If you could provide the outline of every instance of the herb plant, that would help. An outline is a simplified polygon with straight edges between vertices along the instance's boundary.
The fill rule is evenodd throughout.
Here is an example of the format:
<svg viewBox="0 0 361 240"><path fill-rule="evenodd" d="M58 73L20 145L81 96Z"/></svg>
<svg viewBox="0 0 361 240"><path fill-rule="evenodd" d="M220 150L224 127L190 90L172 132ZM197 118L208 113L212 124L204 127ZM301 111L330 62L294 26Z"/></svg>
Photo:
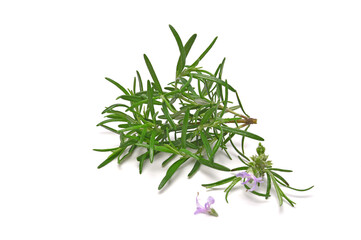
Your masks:
<svg viewBox="0 0 361 240"><path fill-rule="evenodd" d="M207 188L210 188L230 183L228 187L224 190L226 194L225 193L225 198L228 203L227 197L229 193L238 182L243 181L241 185L244 185L247 190L256 195L264 197L267 199L270 197L270 193L272 185L273 184L280 205L282 205L284 198L292 207L296 203L289 199L280 187L280 185L287 188L298 191L305 191L310 190L314 186L304 189L299 189L291 187L287 181L278 172L292 172L292 170L281 169L272 167L272 162L268 159L268 155L265 155L265 148L260 142L257 148L257 155L254 155L250 158L246 157L242 152L237 152L241 155L237 157L243 162L245 166L233 169L231 171L242 170L247 170L236 174L236 175L219 181L214 183L206 184L201 185ZM267 178L266 193L260 193L255 190L257 186L264 182L263 180L266 174ZM254 184L251 188L246 184L251 181Z"/></svg>
<svg viewBox="0 0 361 240"><path fill-rule="evenodd" d="M110 154L97 168L101 168L116 159L119 164L131 156L137 148L146 150L135 158L139 164L139 173L142 173L145 161L154 162L161 151L170 155L161 165L163 166L170 165L164 177L157 188L162 189L178 169L186 162L193 162L193 167L187 177L192 177L202 165L220 171L237 171L246 170L246 172L211 184L202 185L208 188L228 183L232 183L226 190L226 201L229 192L235 185L243 179L244 186L249 189L246 183L251 182L258 185L262 182L258 179L267 176L267 192L264 194L256 192L254 186L250 192L269 198L272 181L281 205L283 197L293 206L294 202L288 199L279 186L280 185L291 188L283 177L275 172L280 171L291 171L274 168L264 153L264 149L261 144L257 149L258 155L247 159L244 153L244 145L245 139L264 141L262 137L248 131L250 126L257 123L256 119L252 118L245 112L237 92L222 76L225 60L224 58L215 71L208 71L199 66L200 61L204 58L216 42L217 36L199 57L191 64L186 64L186 59L197 36L196 34L192 35L184 45L175 29L169 25L171 31L176 41L180 54L176 67L175 80L162 87L148 56L144 54L145 63L151 76L151 80L143 81L139 72L136 72L132 89L127 89L117 82L109 78L104 78L116 86L123 93L118 98L119 102L105 108L103 113L106 119L97 125L119 135L120 143L118 147L106 149L93 149L102 152L109 152ZM231 159L228 148L232 146L239 155L238 157L245 166L233 169L229 168L215 158L216 152L223 151ZM240 135L242 139L239 150L232 140L235 135ZM232 102L232 98L237 100Z"/></svg>

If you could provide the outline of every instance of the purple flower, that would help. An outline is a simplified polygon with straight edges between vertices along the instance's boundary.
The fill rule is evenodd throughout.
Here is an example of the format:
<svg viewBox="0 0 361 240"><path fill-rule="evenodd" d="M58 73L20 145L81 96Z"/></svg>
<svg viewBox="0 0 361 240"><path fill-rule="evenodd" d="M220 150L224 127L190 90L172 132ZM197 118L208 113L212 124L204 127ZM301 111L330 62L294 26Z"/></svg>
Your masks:
<svg viewBox="0 0 361 240"><path fill-rule="evenodd" d="M250 187L249 191L254 191L256 189L257 185L257 183L262 183L263 181L261 177L258 178L254 176L255 175L249 173L245 171L243 172L239 172L241 173L236 174L236 177L238 177L246 179L242 184L244 185L252 180L253 184L251 188Z"/></svg>
<svg viewBox="0 0 361 240"><path fill-rule="evenodd" d="M203 213L208 214L214 216L218 216L217 212L212 208L210 207L215 201L213 197L209 196L207 201L204 206L204 207L199 203L198 198L199 193L197 193L196 202L197 208L194 214Z"/></svg>

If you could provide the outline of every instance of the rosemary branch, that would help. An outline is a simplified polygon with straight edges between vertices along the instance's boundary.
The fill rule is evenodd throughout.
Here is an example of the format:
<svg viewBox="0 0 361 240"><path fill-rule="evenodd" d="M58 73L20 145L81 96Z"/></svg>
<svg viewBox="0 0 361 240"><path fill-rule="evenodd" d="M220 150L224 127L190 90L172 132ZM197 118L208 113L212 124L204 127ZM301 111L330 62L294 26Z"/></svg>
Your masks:
<svg viewBox="0 0 361 240"><path fill-rule="evenodd" d="M169 83L166 87L162 87L148 56L144 54L144 59L152 80L143 81L140 74L137 70L132 89L128 89L119 83L109 78L105 79L114 85L123 93L116 99L121 101L108 107L102 112L106 119L97 124L107 130L119 135L120 142L118 147L103 149L93 149L102 152L110 152L109 156L97 167L101 168L118 158L118 164L131 156L138 147L146 151L135 158L139 164L139 174L143 171L144 163L149 160L150 164L156 159L156 155L163 152L171 155L162 163L162 167L179 157L170 166L160 183L158 189L162 189L180 167L187 161L193 161L193 167L187 176L193 176L203 166L222 171L246 170L250 173L243 173L239 176L244 178L255 174L257 178L267 175L269 181L267 189L272 181L281 203L283 198L293 205L292 201L288 199L280 189L279 184L289 186L281 176L275 173L264 154L250 159L244 155L244 145L245 139L264 141L262 137L248 131L250 126L257 123L257 119L249 117L245 112L237 92L227 81L222 79L225 60L224 58L214 73L199 66L200 61L204 58L216 42L217 37L213 40L203 53L190 65L186 65L187 56L197 36L196 34L192 35L184 45L175 29L170 25L171 31L176 41L180 54L176 67L175 81ZM215 156L217 152L222 151L231 159L230 155L227 150L229 142L238 154L239 152L241 162L246 165L232 170L221 163L216 162ZM226 200L229 192L241 177L236 177L203 186L210 187L215 186L232 181L231 186L226 189ZM232 138L237 135L242 136L241 151L232 143ZM231 97L235 97L239 104L235 106L229 106ZM252 187L250 191L258 195L269 197L269 189L266 194L256 193ZM237 113L235 109L241 109L243 114Z"/></svg>

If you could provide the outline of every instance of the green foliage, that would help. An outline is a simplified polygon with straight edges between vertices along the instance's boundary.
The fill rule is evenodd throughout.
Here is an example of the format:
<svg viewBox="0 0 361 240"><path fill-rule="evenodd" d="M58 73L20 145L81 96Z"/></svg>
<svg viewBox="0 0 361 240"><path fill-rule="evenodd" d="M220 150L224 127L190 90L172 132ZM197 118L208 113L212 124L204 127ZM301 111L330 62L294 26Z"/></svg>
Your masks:
<svg viewBox="0 0 361 240"><path fill-rule="evenodd" d="M265 199L269 199L272 186L272 184L277 196L280 206L282 206L284 198L292 207L296 204L291 200L290 200L282 190L279 185L281 185L290 189L298 191L305 191L309 190L313 188L313 186L305 189L298 189L290 187L289 184L282 176L274 171L287 172L293 172L290 170L276 168L272 168L272 162L268 159L268 155L265 155L265 149L260 142L257 148L257 154L248 159L243 160L246 166L238 168L231 170L234 171L247 170L247 172L252 173L256 177L267 178L266 193L260 193L256 191L249 191L252 193L259 196L265 197ZM231 183L225 190L226 193L225 198L228 203L228 195L235 185L237 183L243 179L240 177L234 176L213 183L207 184L203 184L204 187L209 188L216 187L231 182ZM244 187L248 190L251 188L244 183Z"/></svg>
<svg viewBox="0 0 361 240"><path fill-rule="evenodd" d="M162 164L165 165L178 155L180 159L171 165L158 188L161 189L186 160L194 160L194 165L188 176L193 176L200 167L204 166L223 171L230 171L229 168L215 161L215 156L218 151L226 151L227 147L225 145L233 136L240 135L244 138L249 138L262 141L262 137L239 128L248 128L255 120L233 111L238 108L242 109L237 92L227 81L222 79L222 75L225 62L224 58L214 75L198 66L200 62L212 48L217 39L217 36L201 55L190 65L186 65L186 59L195 41L197 34L192 35L184 46L178 33L173 27L169 26L177 44L180 54L176 67L176 76L175 81L169 83L166 87L162 88L152 64L147 55L144 53L144 60L151 78L145 82L146 89L143 89L143 82L140 74L137 70L132 90L127 89L119 83L109 78L105 78L124 93L116 99L122 101L108 107L102 112L106 119L97 125L121 136L121 143L119 147L95 151L111 151L110 156L98 167L100 168L108 164L118 157L120 162L133 153L135 148L145 149L145 153L137 157L139 164L139 172L142 172L145 161L153 162L157 153L161 152L172 155ZM231 103L230 98L233 93L240 105L228 107ZM108 125L118 123L116 127ZM240 127L238 123L244 123Z"/></svg>
<svg viewBox="0 0 361 240"><path fill-rule="evenodd" d="M258 176L268 175L266 194L251 192L257 195L269 197L272 182L281 204L284 198L293 206L293 202L284 195L279 186L285 186L292 189L284 178L274 171L288 172L288 170L273 168L271 163L264 154L264 147L257 148L258 156L253 156L249 159L244 154L244 140L249 139L263 141L262 137L248 131L250 126L257 123L256 119L251 118L245 112L237 92L226 80L222 78L225 62L224 58L214 73L199 66L200 62L209 52L217 40L217 36L202 53L191 65L187 65L187 57L198 35L193 34L184 45L178 33L173 27L169 26L174 37L180 54L175 69L175 80L162 87L152 64L147 55L143 55L151 79L143 82L140 72L136 71L132 89L127 89L122 85L114 80L107 78L105 79L117 87L122 95L115 99L120 101L107 107L102 111L106 118L97 125L120 136L120 143L118 147L93 150L101 152L110 152L109 156L97 167L101 168L118 158L118 164L129 158L137 151L139 155L135 157L139 164L139 174L143 171L144 163L157 161L157 154L162 153L170 156L163 162L162 167L170 165L159 185L158 189L162 189L176 172L188 162L193 161L193 167L187 176L190 177L197 173L201 167L207 167L221 171L232 171L249 169ZM228 142L239 155L239 159L246 165L232 170L227 167L216 158L216 154L222 151L230 158ZM212 184L203 185L208 188L228 183L232 183L226 190L226 201L230 191L241 179L236 177L232 177ZM232 140L235 135L242 138L241 151L236 147ZM237 104L233 106L232 97ZM239 108L243 113L236 112ZM179 157L173 164L172 160Z"/></svg>

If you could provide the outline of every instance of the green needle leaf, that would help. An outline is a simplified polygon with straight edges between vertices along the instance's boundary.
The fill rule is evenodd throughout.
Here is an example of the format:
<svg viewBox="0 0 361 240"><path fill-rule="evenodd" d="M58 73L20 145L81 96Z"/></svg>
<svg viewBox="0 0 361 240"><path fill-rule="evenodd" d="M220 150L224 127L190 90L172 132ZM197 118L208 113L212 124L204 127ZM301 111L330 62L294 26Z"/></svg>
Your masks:
<svg viewBox="0 0 361 240"><path fill-rule="evenodd" d="M271 179L273 183L275 190L277 194L277 197L279 201L279 205L282 206L283 202L283 193L278 184L277 183L277 182L275 178L271 172L267 171L267 172Z"/></svg>
<svg viewBox="0 0 361 240"><path fill-rule="evenodd" d="M224 115L227 108L228 96L228 90L229 84L228 86L227 81L224 82L226 83L225 90L225 98L223 102L223 106L220 116L221 117Z"/></svg>
<svg viewBox="0 0 361 240"><path fill-rule="evenodd" d="M236 92L237 99L240 107L243 113L248 117L250 116L245 112L240 100L238 93Z"/></svg>
<svg viewBox="0 0 361 240"><path fill-rule="evenodd" d="M133 91L135 94L136 90L136 84L137 80L135 76L134 78L133 85Z"/></svg>
<svg viewBox="0 0 361 240"><path fill-rule="evenodd" d="M125 121L122 119L108 119L106 120L105 120L97 124L97 126L100 126L106 124L104 123L117 122Z"/></svg>
<svg viewBox="0 0 361 240"><path fill-rule="evenodd" d="M215 112L216 108L215 106L213 107L212 107L206 111L200 123L200 125L202 125L208 122L209 122L209 120L212 114Z"/></svg>
<svg viewBox="0 0 361 240"><path fill-rule="evenodd" d="M299 189L288 186L277 180L277 182L283 186L296 191L307 191L313 188L315 186L308 187L310 188L303 189Z"/></svg>
<svg viewBox="0 0 361 240"><path fill-rule="evenodd" d="M121 163L123 161L133 153L137 146L136 145L132 145L134 146L130 147L129 151L126 153L128 154L126 154L120 159L119 159L118 163Z"/></svg>
<svg viewBox="0 0 361 240"><path fill-rule="evenodd" d="M213 168L218 170L228 172L232 170L230 169L229 168L217 163L209 161L203 158L201 158L200 157L199 162L208 167Z"/></svg>
<svg viewBox="0 0 361 240"><path fill-rule="evenodd" d="M137 161L139 161L139 172L141 175L143 168L143 166L145 161L149 156L149 152L149 151L142 154L137 157Z"/></svg>
<svg viewBox="0 0 361 240"><path fill-rule="evenodd" d="M154 146L154 149L157 151L169 153L176 154L179 152L173 150L173 149L166 146Z"/></svg>
<svg viewBox="0 0 361 240"><path fill-rule="evenodd" d="M236 177L237 176L233 176L228 178L212 183L206 184L202 184L203 187L210 188L215 187L221 185L223 185L234 180Z"/></svg>
<svg viewBox="0 0 361 240"><path fill-rule="evenodd" d="M240 171L249 169L249 166L241 166L243 167L239 167L231 169L231 171Z"/></svg>
<svg viewBox="0 0 361 240"><path fill-rule="evenodd" d="M140 91L143 91L143 85L141 77L138 71L136 71L137 76L139 84Z"/></svg>
<svg viewBox="0 0 361 240"><path fill-rule="evenodd" d="M180 92L182 92L182 93L187 89L193 93L195 96L196 94L193 88L193 87L190 86L190 84L192 80L192 76L191 74L189 80L185 82L183 86L181 87ZM182 81L185 81L185 79L181 78Z"/></svg>
<svg viewBox="0 0 361 240"><path fill-rule="evenodd" d="M274 177L278 178L280 180L287 186L289 186L288 182L281 176L278 174L272 171L269 172L273 173L271 174L275 176Z"/></svg>
<svg viewBox="0 0 361 240"><path fill-rule="evenodd" d="M264 198L268 199L270 197L271 183L271 177L270 177L268 172L266 172L267 178L267 182L266 197Z"/></svg>
<svg viewBox="0 0 361 240"><path fill-rule="evenodd" d="M150 110L152 118L154 123L156 122L155 116L155 112L153 102L153 87L152 89L151 84L149 80L147 82L147 88L148 104L148 109Z"/></svg>
<svg viewBox="0 0 361 240"><path fill-rule="evenodd" d="M154 157L154 144L156 135L156 131L152 131L150 140L149 149L150 157L150 161L152 164Z"/></svg>
<svg viewBox="0 0 361 240"><path fill-rule="evenodd" d="M186 57L186 53L181 40L177 32L173 27L174 26L169 25L170 30L171 28L172 33L174 36L176 40L180 53L180 55L179 60L177 65L176 76L178 77L182 71L185 65Z"/></svg>
<svg viewBox="0 0 361 240"><path fill-rule="evenodd" d="M199 161L196 161L191 171L189 172L188 177L192 177L199 169L201 165Z"/></svg>
<svg viewBox="0 0 361 240"><path fill-rule="evenodd" d="M162 109L165 116L172 128L172 129L176 129L176 126L172 118L169 113L168 108L165 102L163 102L163 104Z"/></svg>
<svg viewBox="0 0 361 240"><path fill-rule="evenodd" d="M212 162L203 158L202 157L195 154L186 149L180 149L179 151L186 154L191 157L192 157L198 161L202 164L209 167L219 170L224 171L230 171L230 169L220 164Z"/></svg>
<svg viewBox="0 0 361 240"><path fill-rule="evenodd" d="M243 155L244 154L244 150L245 136L242 136L241 146L242 150ZM246 133L248 129L249 129L250 125L248 125L245 129Z"/></svg>
<svg viewBox="0 0 361 240"><path fill-rule="evenodd" d="M151 63L149 59L145 53L144 55L144 59L146 63L148 69L154 82L155 86L155 87L159 93L160 92L162 95L163 93L162 89L155 72Z"/></svg>
<svg viewBox="0 0 361 240"><path fill-rule="evenodd" d="M183 157L181 158L170 166L165 176L160 183L158 187L158 190L161 190L164 186L174 174L182 164L186 162L189 159Z"/></svg>
<svg viewBox="0 0 361 240"><path fill-rule="evenodd" d="M219 76L218 74L219 79L222 79L223 70L226 58L225 57L222 61L221 65L220 63L219 72Z"/></svg>
<svg viewBox="0 0 361 240"><path fill-rule="evenodd" d="M106 77L105 79L113 84L119 88L124 94L128 95L130 94L125 88L115 81L111 79Z"/></svg>
<svg viewBox="0 0 361 240"><path fill-rule="evenodd" d="M143 99L143 98L139 96L136 96L132 95L134 96L128 95L123 95L118 98L120 98L131 102L135 102L142 101Z"/></svg>
<svg viewBox="0 0 361 240"><path fill-rule="evenodd" d="M110 154L108 158L99 165L98 168L99 169L103 167L108 164L121 154L124 150L124 148L119 148L119 149L115 151L111 154Z"/></svg>
<svg viewBox="0 0 361 240"><path fill-rule="evenodd" d="M217 152L223 141L223 131L221 127L221 134L220 134L216 143L214 146L211 157L211 159L214 159L214 157Z"/></svg>
<svg viewBox="0 0 361 240"><path fill-rule="evenodd" d="M231 86L222 80L213 76L210 76L202 74L193 74L193 77L197 79L201 79L206 80L217 83L223 86L229 85L228 86L229 90L232 90L230 91L236 92L236 90Z"/></svg>
<svg viewBox="0 0 361 240"><path fill-rule="evenodd" d="M107 112L112 110L117 107L128 107L126 105L122 104L114 104L110 106L105 109L102 113L102 114L107 113Z"/></svg>
<svg viewBox="0 0 361 240"><path fill-rule="evenodd" d="M118 132L122 132L131 131L143 128L146 128L152 125L153 124L149 123L147 124L135 125L130 127L124 128L119 130Z"/></svg>
<svg viewBox="0 0 361 240"><path fill-rule="evenodd" d="M249 192L258 196L266 197L266 194L260 193L256 191L249 191ZM246 185L244 185L247 190L252 189L250 187L245 184Z"/></svg>
<svg viewBox="0 0 361 240"><path fill-rule="evenodd" d="M294 172L291 170L277 168L269 168L269 170L275 171L288 172Z"/></svg>
<svg viewBox="0 0 361 240"><path fill-rule="evenodd" d="M186 148L186 143L187 135L189 115L190 111L189 108L188 108L185 113L183 121L182 131L181 142L181 146L182 148Z"/></svg>
<svg viewBox="0 0 361 240"><path fill-rule="evenodd" d="M229 133L233 133L243 136L260 141L264 141L265 140L261 137L252 133L238 129L236 129L224 126L220 126L221 129L224 129L222 130Z"/></svg>
<svg viewBox="0 0 361 240"><path fill-rule="evenodd" d="M208 159L212 161L213 161L213 155L210 145L206 136L203 130L200 133L203 144L204 148L205 147L207 155L208 155Z"/></svg>
<svg viewBox="0 0 361 240"><path fill-rule="evenodd" d="M169 162L175 157L177 156L177 154L173 154L171 155L162 163L162 167L166 166L168 163Z"/></svg>
<svg viewBox="0 0 361 240"><path fill-rule="evenodd" d="M210 50L212 48L216 41L218 37L215 37L215 38L207 48L200 56L191 66L192 67L196 67L199 63Z"/></svg>
<svg viewBox="0 0 361 240"><path fill-rule="evenodd" d="M184 47L184 48L186 55L187 56L197 36L197 34L193 34L186 43Z"/></svg>
<svg viewBox="0 0 361 240"><path fill-rule="evenodd" d="M114 133L119 134L118 131L112 128L102 124L98 124L98 126L100 126L108 130L109 131L113 132Z"/></svg>
<svg viewBox="0 0 361 240"><path fill-rule="evenodd" d="M228 204L228 195L231 190L241 179L242 178L235 178L230 185L226 188L225 193L226 191L225 199Z"/></svg>
<svg viewBox="0 0 361 240"><path fill-rule="evenodd" d="M114 151L118 149L120 147L115 147L117 148L102 149L92 149L95 151L101 152Z"/></svg>

